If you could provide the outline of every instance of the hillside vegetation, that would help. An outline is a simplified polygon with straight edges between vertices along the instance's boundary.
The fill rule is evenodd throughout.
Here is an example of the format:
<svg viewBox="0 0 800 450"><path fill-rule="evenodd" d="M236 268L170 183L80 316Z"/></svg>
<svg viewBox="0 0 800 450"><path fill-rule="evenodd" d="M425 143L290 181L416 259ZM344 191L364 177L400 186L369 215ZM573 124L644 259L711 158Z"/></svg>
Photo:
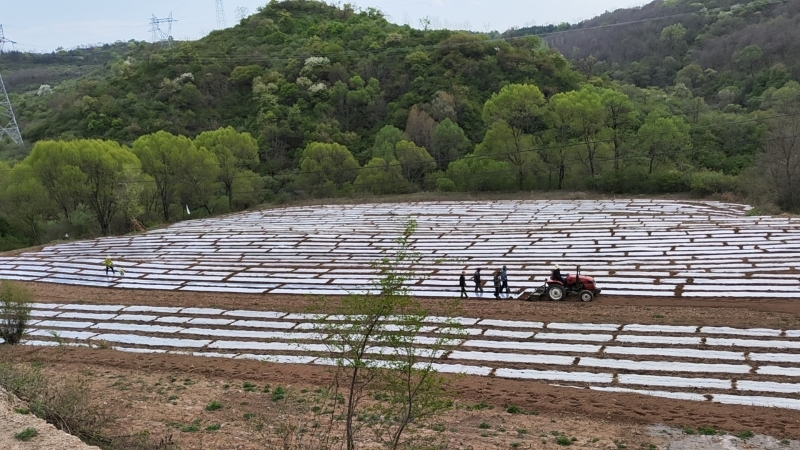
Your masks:
<svg viewBox="0 0 800 450"><path fill-rule="evenodd" d="M790 61L764 66L782 53L767 48L752 51L750 69L695 64L697 34L693 25L666 25L645 39L635 24L612 28L617 33L629 32L644 47L642 61L609 61L612 52L566 52L577 58L572 64L553 47L553 39L579 39L586 33L564 25L566 33L493 39L487 35L445 30L418 30L388 23L376 9L360 11L309 0L270 2L233 28L217 31L196 42L175 42L172 48L133 42L111 46L102 53L110 61L46 89L11 92L28 147L21 152L7 142L0 145L0 174L0 248L47 241L66 235L77 237L124 232L160 223L239 210L262 202L293 198L406 193L418 191L506 191L559 189L652 194L684 192L745 198L768 211L800 211L798 150L800 85ZM711 7L710 1L702 20L726 20L724 13L755 22L753 15L775 14L783 3L743 13L729 5ZM683 64L669 81L644 83L630 78L634 65L647 63L650 71L668 71L672 60ZM689 18L698 5L656 2L638 11L671 11ZM755 88L766 73L777 74L757 94ZM645 17L645 26L661 26Z"/></svg>

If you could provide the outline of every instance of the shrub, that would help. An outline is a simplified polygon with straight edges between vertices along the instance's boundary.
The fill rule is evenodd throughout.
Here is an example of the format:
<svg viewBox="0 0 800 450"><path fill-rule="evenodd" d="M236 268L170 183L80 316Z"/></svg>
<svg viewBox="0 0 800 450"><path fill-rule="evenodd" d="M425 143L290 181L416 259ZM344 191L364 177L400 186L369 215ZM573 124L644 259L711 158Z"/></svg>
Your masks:
<svg viewBox="0 0 800 450"><path fill-rule="evenodd" d="M736 189L737 181L736 177L718 172L708 171L703 171L692 174L691 185L692 192L698 195L707 195L717 193L731 192Z"/></svg>
<svg viewBox="0 0 800 450"><path fill-rule="evenodd" d="M437 190L444 192L452 192L456 190L456 184L451 179L444 177L436 179L437 186Z"/></svg>
<svg viewBox="0 0 800 450"><path fill-rule="evenodd" d="M32 296L28 289L18 284L7 281L3 281L0 285L0 337L4 340L6 344L15 345L20 342L27 328L29 322L31 309L30 304Z"/></svg>
<svg viewBox="0 0 800 450"><path fill-rule="evenodd" d="M664 172L654 175L654 177L658 191L662 193L675 193L688 191L690 187L686 176L682 172L675 170L672 170Z"/></svg>

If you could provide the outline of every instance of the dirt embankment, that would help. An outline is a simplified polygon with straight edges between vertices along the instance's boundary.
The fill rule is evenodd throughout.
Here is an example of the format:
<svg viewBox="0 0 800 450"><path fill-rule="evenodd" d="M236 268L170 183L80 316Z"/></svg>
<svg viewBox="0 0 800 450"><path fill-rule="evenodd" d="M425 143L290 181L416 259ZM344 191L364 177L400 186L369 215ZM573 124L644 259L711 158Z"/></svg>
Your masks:
<svg viewBox="0 0 800 450"><path fill-rule="evenodd" d="M61 431L44 421L28 413L22 414L28 410L27 406L12 395L0 388L0 449L9 450L98 450L97 447L86 445L77 438ZM27 441L18 440L15 435L29 428L35 429L38 434Z"/></svg>

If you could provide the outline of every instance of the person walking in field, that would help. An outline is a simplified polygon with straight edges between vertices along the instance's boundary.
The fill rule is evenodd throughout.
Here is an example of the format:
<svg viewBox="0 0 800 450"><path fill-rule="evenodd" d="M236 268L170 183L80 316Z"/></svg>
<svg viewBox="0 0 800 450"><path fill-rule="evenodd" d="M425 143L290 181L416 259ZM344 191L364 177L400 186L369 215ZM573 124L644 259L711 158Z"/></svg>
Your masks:
<svg viewBox="0 0 800 450"><path fill-rule="evenodd" d="M474 271L473 279L475 286L474 291L476 295L480 292L482 294L484 291L481 282L481 269L477 268L475 272Z"/></svg>
<svg viewBox="0 0 800 450"><path fill-rule="evenodd" d="M461 292L461 298L468 298L467 292L466 289L466 280L465 273L466 272L462 271L459 281Z"/></svg>
<svg viewBox="0 0 800 450"><path fill-rule="evenodd" d="M108 276L109 270L113 273L111 274L116 274L116 270L115 269L112 260L109 258L104 259L105 273Z"/></svg>
<svg viewBox="0 0 800 450"><path fill-rule="evenodd" d="M495 298L500 298L501 287L500 270L498 269L494 271L493 282L495 290L494 293Z"/></svg>
<svg viewBox="0 0 800 450"><path fill-rule="evenodd" d="M510 295L510 289L508 283L507 271L507 267L505 265L502 267L501 276L501 292L505 291L507 295Z"/></svg>

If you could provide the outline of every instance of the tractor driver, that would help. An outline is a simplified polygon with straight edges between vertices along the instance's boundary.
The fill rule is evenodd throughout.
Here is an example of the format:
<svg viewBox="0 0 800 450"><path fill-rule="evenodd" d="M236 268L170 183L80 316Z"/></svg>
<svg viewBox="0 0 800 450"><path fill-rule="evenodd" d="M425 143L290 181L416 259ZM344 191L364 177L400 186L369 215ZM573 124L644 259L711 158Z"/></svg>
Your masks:
<svg viewBox="0 0 800 450"><path fill-rule="evenodd" d="M551 279L559 281L565 286L566 286L566 280L562 275L560 271L560 266L556 264L554 269L553 270Z"/></svg>

